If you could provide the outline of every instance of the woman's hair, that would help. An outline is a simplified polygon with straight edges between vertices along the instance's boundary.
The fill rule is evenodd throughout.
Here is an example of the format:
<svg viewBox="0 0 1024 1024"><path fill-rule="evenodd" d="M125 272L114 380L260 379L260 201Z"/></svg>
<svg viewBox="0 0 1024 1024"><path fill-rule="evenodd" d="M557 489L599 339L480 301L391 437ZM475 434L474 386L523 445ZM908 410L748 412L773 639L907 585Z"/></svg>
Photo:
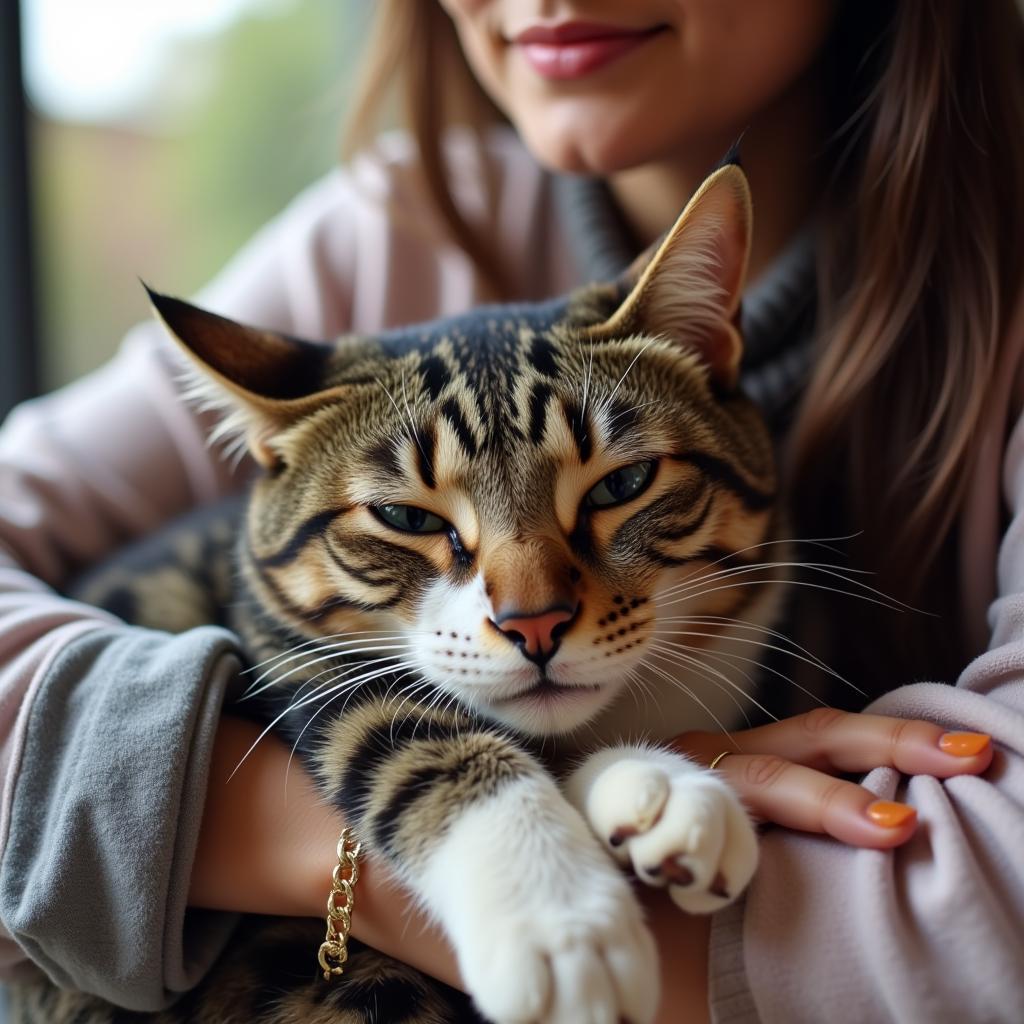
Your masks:
<svg viewBox="0 0 1024 1024"><path fill-rule="evenodd" d="M480 132L505 119L480 88L465 61L452 24L439 3L428 0L380 0L375 4L371 38L351 107L343 150L345 157L372 143L384 115L396 113L409 131L418 151L420 174L427 193L455 243L471 257L494 300L506 297L505 275L495 246L479 236L463 218L450 192L442 142L446 129L458 125ZM389 111L388 104L397 99L400 108L397 112Z"/></svg>
<svg viewBox="0 0 1024 1024"><path fill-rule="evenodd" d="M961 0L867 1L839 5L824 64L830 84L829 180L819 247L818 354L787 443L788 497L799 537L857 534L848 544L850 566L875 572L871 585L934 616L876 612L865 602L848 602L827 610L847 653L861 652L844 666L879 692L913 676L952 679L970 655L958 598L958 526L992 388L1006 367L1000 357L1024 276L1024 23L1014 0L964 4ZM500 295L503 279L500 258L460 215L449 191L440 141L446 127L458 123L480 128L501 118L470 75L449 19L438 3L378 0L376 26L351 124L350 147L370 139L389 89L404 93L406 123L418 148L424 185L452 234Z"/></svg>

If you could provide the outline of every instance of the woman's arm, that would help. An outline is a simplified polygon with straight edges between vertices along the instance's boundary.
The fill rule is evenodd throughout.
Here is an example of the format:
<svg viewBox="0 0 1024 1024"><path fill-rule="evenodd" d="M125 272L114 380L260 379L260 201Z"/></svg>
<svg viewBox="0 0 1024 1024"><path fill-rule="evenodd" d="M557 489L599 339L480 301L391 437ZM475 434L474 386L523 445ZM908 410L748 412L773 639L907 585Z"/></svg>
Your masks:
<svg viewBox="0 0 1024 1024"><path fill-rule="evenodd" d="M289 749L273 735L261 740L235 771L260 734L259 726L225 716L218 732L189 897L191 905L245 912L324 917L342 818L320 798L311 779L297 762L289 765ZM388 880L385 870L369 856L362 856L353 919L353 934L363 941L456 987L461 985L455 957L442 932L419 912L406 892ZM663 1024L706 1021L707 937L710 919L686 916L658 890L642 892L650 924L662 951ZM310 968L315 966L317 948L309 948Z"/></svg>
<svg viewBox="0 0 1024 1024"><path fill-rule="evenodd" d="M746 895L744 914L724 915L714 926L712 946L739 953L728 968L723 958L712 958L712 1001L718 986L730 986L730 1002L716 1001L716 1021L828 1019L832 1021L943 1020L1018 1021L1024 1001L1024 885L1019 864L1024 842L1024 419L1014 431L1005 454L1005 496L1013 516L999 552L999 595L990 609L991 647L967 667L955 685L920 683L897 688L874 703L868 711L905 720L928 719L945 728L991 735L992 763L983 776L940 777L884 757L869 775L863 785L877 797L913 805L919 822L913 838L891 851L857 849L829 839L776 830L763 837L761 865Z"/></svg>
<svg viewBox="0 0 1024 1024"><path fill-rule="evenodd" d="M188 900L195 906L250 912L320 917L325 913L341 817L321 800L310 778L297 762L289 765L289 749L272 734L257 742L260 726L225 716L220 725L212 761L209 788ZM874 799L867 790L808 768L771 783L757 775L744 782L744 770L758 754L773 755L784 749L794 761L842 770L862 770L877 761L894 761L910 772L932 771L947 775L980 772L989 762L992 750L967 759L943 753L938 742L943 730L924 722L909 722L875 716L831 716L832 728L808 729L806 715L732 737L748 754L736 757L738 785L755 814L815 832L846 828L848 841L869 845L903 843L913 832L913 824L876 833L868 817L861 828L860 809ZM455 958L442 933L417 911L410 898L369 855L363 857L352 931L358 938L454 986L460 984ZM662 1022L706 1021L709 918L686 916L658 890L640 889L639 893L661 952ZM731 740L693 733L683 745L691 753L708 761L701 744L716 752ZM317 949L309 949L311 965Z"/></svg>
<svg viewBox="0 0 1024 1024"><path fill-rule="evenodd" d="M217 496L220 479L195 418L179 406L171 371L161 358L155 326L135 331L115 360L88 380L17 409L0 432L0 894L0 971L31 957L66 983L88 988L104 970L111 974L110 994L121 992L111 971L112 947L98 953L104 918L83 904L91 886L89 869L114 864L115 835L125 821L100 822L94 813L103 806L130 811L117 761L131 762L135 779L145 778L121 727L134 724L150 758L159 758L163 741L172 741L177 765L201 768L201 758L187 760L181 744L190 741L200 748L210 706L214 723L229 673L217 667L228 643L217 630L184 642L140 632L134 644L126 627L108 614L62 597L57 591L82 566L192 504ZM186 648L194 670L194 687L172 690L144 676L127 675L116 692L107 673L113 663L133 665L129 647L142 659L159 647L185 664ZM78 945L65 915L46 916L39 903L52 879L66 880L51 892L54 906L71 899L96 926L97 943ZM150 828L152 842L163 842L166 861L173 862L176 826ZM128 940L119 969L143 957L144 946ZM188 813L193 789L183 784L175 814ZM145 736L143 722L157 723L167 713L156 743ZM167 977L162 967L152 975L164 1003ZM97 642L110 645L110 659L96 658ZM120 701L123 721L103 721ZM173 976L184 957L170 955L168 973ZM170 763L154 788L176 775ZM69 864L60 864L70 842L75 854ZM105 802L101 783L106 775L112 800ZM73 793L83 798L76 812ZM114 928L114 913L104 919Z"/></svg>
<svg viewBox="0 0 1024 1024"><path fill-rule="evenodd" d="M273 734L256 743L262 728L250 722L225 716L221 722L213 752L209 786L189 892L189 903L197 907L253 913L324 917L342 822L340 814L321 799L309 775L297 761L290 762L288 747ZM418 912L409 895L387 879L386 871L369 856L361 858L352 933L358 938L455 986L459 981L454 956L441 934ZM311 966L316 962L317 949L309 949Z"/></svg>
<svg viewBox="0 0 1024 1024"><path fill-rule="evenodd" d="M57 592L81 569L189 507L220 498L242 482L207 444L208 421L183 402L177 378L181 369L159 327L151 322L134 329L114 361L82 381L16 409L0 431L0 971L31 958L63 986L90 991L135 1009L158 1009L196 982L215 955L229 919L193 929L196 915L185 916L185 896L221 701L239 666L231 638L215 628L176 638L128 627L104 612L65 599ZM302 281L329 270L315 236L335 217L331 235L343 249L349 238L344 206L351 198L336 175L260 234L205 293L210 306L292 332L300 329L292 305ZM344 279L333 281L339 310L344 311Z"/></svg>

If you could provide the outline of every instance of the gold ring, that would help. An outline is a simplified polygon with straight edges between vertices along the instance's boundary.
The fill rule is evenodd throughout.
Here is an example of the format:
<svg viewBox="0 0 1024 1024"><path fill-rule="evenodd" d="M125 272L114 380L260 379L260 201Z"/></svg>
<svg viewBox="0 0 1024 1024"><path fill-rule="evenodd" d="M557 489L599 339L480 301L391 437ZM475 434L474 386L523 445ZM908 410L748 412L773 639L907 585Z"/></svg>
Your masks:
<svg viewBox="0 0 1024 1024"><path fill-rule="evenodd" d="M726 750L720 753L710 762L709 770L714 770L724 757L735 752Z"/></svg>

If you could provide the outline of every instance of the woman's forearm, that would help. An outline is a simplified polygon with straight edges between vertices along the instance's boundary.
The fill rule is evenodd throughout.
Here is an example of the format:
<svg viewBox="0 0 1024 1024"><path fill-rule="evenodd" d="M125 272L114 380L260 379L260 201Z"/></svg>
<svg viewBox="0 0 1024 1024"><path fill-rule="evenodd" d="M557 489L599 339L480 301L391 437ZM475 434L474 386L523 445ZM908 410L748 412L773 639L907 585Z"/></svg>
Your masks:
<svg viewBox="0 0 1024 1024"><path fill-rule="evenodd" d="M225 716L222 720L214 748L209 787L189 893L190 905L251 913L324 917L341 822L340 814L324 803L306 772L295 762L288 771L289 749L273 734L262 739L238 770L230 777L261 732L259 725ZM460 984L454 954L442 936L415 908L409 895L393 884L369 856L361 858L352 933L361 940L448 983ZM310 949L311 962L315 960L317 949Z"/></svg>
<svg viewBox="0 0 1024 1024"><path fill-rule="evenodd" d="M296 762L288 772L289 749L273 735L263 739L229 779L258 736L261 727L247 721L223 717L215 744L209 786L188 900L195 906L252 913L323 917L342 818L323 802L306 772ZM361 860L352 932L357 938L452 985L461 986L454 954L442 933L417 911L409 895L389 880L385 871L365 855ZM685 916L660 890L646 890L640 894L661 952L663 997L660 1022L703 1024L706 1019L707 920ZM318 951L310 949L311 964Z"/></svg>

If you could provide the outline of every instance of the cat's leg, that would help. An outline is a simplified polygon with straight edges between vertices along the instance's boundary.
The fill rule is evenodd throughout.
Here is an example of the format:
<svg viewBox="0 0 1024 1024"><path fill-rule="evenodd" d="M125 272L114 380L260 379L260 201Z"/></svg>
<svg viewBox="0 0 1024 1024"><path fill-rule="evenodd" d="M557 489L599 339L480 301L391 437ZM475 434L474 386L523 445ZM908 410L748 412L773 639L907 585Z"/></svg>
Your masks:
<svg viewBox="0 0 1024 1024"><path fill-rule="evenodd" d="M585 821L564 798L552 776L507 734L454 714L434 715L425 723L423 707L396 709L364 703L327 726L308 750L327 791L357 831L368 855L382 858L446 932L456 952L462 976L480 1011L492 1021L580 1024L626 1020L639 1024L654 1019L658 998L657 952L628 883L597 843Z"/></svg>
<svg viewBox="0 0 1024 1024"><path fill-rule="evenodd" d="M197 987L184 994L172 1007L153 1013L127 1012L88 994L59 989L46 980L8 983L0 994L0 1019L6 1024L225 1024L244 1021L268 1024L481 1024L465 996L412 968L353 940L343 976L325 982L315 956L324 934L324 924L315 920L290 920L247 916L213 967Z"/></svg>
<svg viewBox="0 0 1024 1024"><path fill-rule="evenodd" d="M671 898L683 909L692 913L712 913L727 905L745 889L758 863L758 843L753 824L734 791L720 777L675 752L647 745L620 745L592 753L567 777L564 787L568 799L581 812L597 836L619 862L631 866L640 880L651 886L668 887Z"/></svg>

